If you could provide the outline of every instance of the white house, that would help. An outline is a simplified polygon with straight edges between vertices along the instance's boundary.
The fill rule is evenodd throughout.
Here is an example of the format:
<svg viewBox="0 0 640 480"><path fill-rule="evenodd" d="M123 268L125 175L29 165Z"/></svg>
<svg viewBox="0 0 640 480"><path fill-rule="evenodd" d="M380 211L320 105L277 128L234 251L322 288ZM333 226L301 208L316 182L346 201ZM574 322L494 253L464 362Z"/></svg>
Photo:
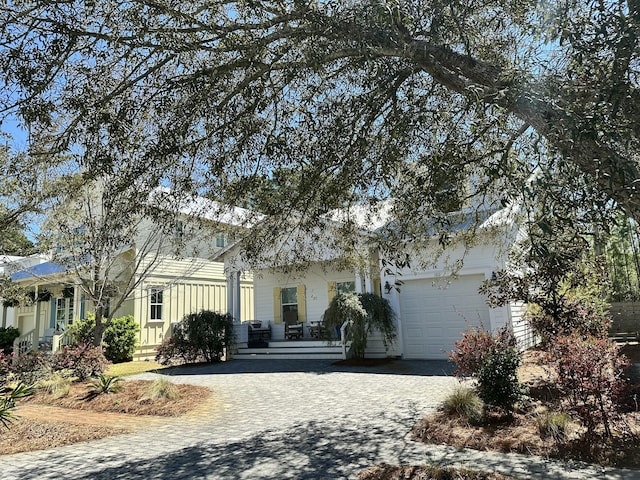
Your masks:
<svg viewBox="0 0 640 480"><path fill-rule="evenodd" d="M507 266L508 253L518 234L513 218L504 211L488 211L471 247L455 244L444 252L435 263L431 261L432 252L420 247L408 250L410 265L398 267L386 260L380 250L369 246L367 233L391 220L383 213L375 222L368 218L358 250L362 255L357 267L346 268L340 253L333 246L317 249L315 259L301 269L281 264L253 264L244 258L241 243L221 252L218 258L223 259L228 277L249 270L254 270L255 319L262 329L269 327L269 343L261 348L246 348L253 328L249 325L238 325L240 344L239 355L248 358L279 357L301 357L294 352L304 352L308 357L313 353L311 336L333 296L344 291L373 292L389 300L397 315L397 341L391 348L385 349L380 337L374 336L368 340L366 357L394 356L409 359L444 359L468 326L481 326L488 330L494 330L505 325L511 325L521 345L528 346L532 338L522 319L524 305L513 304L500 308L489 308L484 297L477 292L483 281L491 278L494 272ZM283 317L288 310L294 310L303 326L302 339L286 341ZM340 358L334 351L326 356ZM331 232L331 222L327 222L327 232ZM273 246L280 252L285 245ZM297 348L285 350L289 343ZM306 342L307 348L303 350L301 340ZM459 228L466 228L464 221Z"/></svg>

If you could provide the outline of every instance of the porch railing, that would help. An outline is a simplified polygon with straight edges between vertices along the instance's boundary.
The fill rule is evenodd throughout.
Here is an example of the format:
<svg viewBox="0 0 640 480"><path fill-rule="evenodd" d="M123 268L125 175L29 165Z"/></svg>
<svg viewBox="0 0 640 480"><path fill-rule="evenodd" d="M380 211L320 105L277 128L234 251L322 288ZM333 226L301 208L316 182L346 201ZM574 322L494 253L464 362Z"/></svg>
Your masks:
<svg viewBox="0 0 640 480"><path fill-rule="evenodd" d="M65 346L74 344L73 332L68 330L59 335L54 335L52 341L52 354L59 350L61 350Z"/></svg>
<svg viewBox="0 0 640 480"><path fill-rule="evenodd" d="M13 347L13 351L16 359L21 355L28 353L36 349L38 345L37 346L36 338L37 338L35 329L32 330L21 335L14 340Z"/></svg>
<svg viewBox="0 0 640 480"><path fill-rule="evenodd" d="M340 328L340 337L342 349L342 355L344 360L347 359L351 349L351 342L347 342L347 331L350 321L346 320Z"/></svg>

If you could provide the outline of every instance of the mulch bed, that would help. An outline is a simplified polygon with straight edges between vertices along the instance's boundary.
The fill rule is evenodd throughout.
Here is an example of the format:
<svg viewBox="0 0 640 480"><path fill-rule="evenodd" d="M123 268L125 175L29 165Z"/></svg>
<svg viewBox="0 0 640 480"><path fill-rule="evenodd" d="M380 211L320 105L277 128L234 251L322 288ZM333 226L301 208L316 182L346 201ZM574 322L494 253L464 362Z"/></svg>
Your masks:
<svg viewBox="0 0 640 480"><path fill-rule="evenodd" d="M358 474L358 480L516 480L515 478L502 475L497 473L481 472L477 472L464 469L455 469L430 466L400 466L378 465L368 468Z"/></svg>
<svg viewBox="0 0 640 480"><path fill-rule="evenodd" d="M122 382L123 387L122 391L93 396L89 384L85 383L73 384L69 395L59 398L55 398L51 395L41 392L24 400L25 402L79 410L88 410L96 412L105 412L124 413L136 415L175 416L182 415L193 409L209 397L211 390L200 386L174 384L177 399L158 398L153 400L147 400L149 388L153 382L138 380Z"/></svg>

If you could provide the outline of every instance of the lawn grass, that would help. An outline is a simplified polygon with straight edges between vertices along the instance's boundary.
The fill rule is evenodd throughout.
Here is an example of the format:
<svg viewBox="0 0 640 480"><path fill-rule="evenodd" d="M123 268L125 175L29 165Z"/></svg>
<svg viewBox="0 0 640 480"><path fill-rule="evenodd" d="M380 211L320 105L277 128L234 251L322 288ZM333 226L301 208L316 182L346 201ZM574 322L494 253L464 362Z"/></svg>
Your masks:
<svg viewBox="0 0 640 480"><path fill-rule="evenodd" d="M125 362L111 365L105 373L106 375L115 376L127 376L168 368L168 366L159 364L159 363L152 361L134 361L130 362Z"/></svg>

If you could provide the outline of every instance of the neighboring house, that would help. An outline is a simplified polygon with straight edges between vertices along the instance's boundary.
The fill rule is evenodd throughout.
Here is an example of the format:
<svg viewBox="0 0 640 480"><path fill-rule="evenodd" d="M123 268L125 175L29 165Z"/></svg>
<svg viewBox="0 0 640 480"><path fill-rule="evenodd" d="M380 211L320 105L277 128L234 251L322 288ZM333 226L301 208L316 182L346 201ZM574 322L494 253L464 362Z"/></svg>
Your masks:
<svg viewBox="0 0 640 480"><path fill-rule="evenodd" d="M521 346L529 346L532 338L522 319L525 307L516 303L500 308L489 308L484 297L477 292L483 281L491 278L494 272L507 266L507 253L515 241L518 231L512 219L502 211L487 213L485 222L479 227L474 247L451 246L431 268L419 267L430 258L431 252L415 249L409 252L411 267L393 268L380 251L368 248L368 233L363 228L362 245L358 250L365 253L358 264L366 266L347 269L339 267L344 264L339 252L331 247L319 252L314 261L301 270L263 263L257 266L243 259L242 245L236 245L218 255L224 261L227 275L232 276L247 270L254 270L255 313L254 320L271 329L269 348L282 352L285 329L283 319L287 311L295 310L299 321L303 323L303 339L308 339L334 296L345 291L372 292L388 299L397 315L397 342L389 349L385 349L380 336L374 335L369 339L366 357L396 356L408 359L444 359L464 330L471 326L481 326L490 331L506 325L512 326ZM256 358L269 355L269 349L240 349L239 353ZM370 232L391 221L385 214L376 221L367 220L367 226ZM464 261L452 277L450 272L456 261L464 257ZM248 335L239 327L239 339L248 340ZM251 327L247 324L243 329L251 331Z"/></svg>
<svg viewBox="0 0 640 480"><path fill-rule="evenodd" d="M17 271L43 263L49 260L49 257L45 255L36 254L28 256L12 256L4 255L0 256L0 275L5 275L9 276ZM15 307L5 306L1 297L0 298L0 305L2 310L0 327L15 326Z"/></svg>
<svg viewBox="0 0 640 480"><path fill-rule="evenodd" d="M223 264L208 259L227 244L227 237L217 233L216 224L202 225L203 218L198 218L197 235L190 235L181 245L181 252L160 251L146 252L143 257L136 246L154 229L149 223L130 244L119 251L118 258L121 268L113 274L124 279L132 278L136 286L121 305L111 313L112 318L131 314L140 325L139 340L134 359L147 359L155 357L155 349L171 333L172 325L187 315L204 309L222 312L232 311L239 322L253 317L253 277L248 273L229 282L224 273ZM93 310L93 306L86 298L74 270L53 262L48 262L15 272L11 278L19 284L34 289L34 295L39 300L27 307L16 308L16 324L20 331L21 351L37 348L39 343L51 344L55 351L65 339L63 335L70 325ZM195 210L190 207L184 207L176 224L176 235L181 235L189 229ZM236 303L228 304L228 298L237 299Z"/></svg>

